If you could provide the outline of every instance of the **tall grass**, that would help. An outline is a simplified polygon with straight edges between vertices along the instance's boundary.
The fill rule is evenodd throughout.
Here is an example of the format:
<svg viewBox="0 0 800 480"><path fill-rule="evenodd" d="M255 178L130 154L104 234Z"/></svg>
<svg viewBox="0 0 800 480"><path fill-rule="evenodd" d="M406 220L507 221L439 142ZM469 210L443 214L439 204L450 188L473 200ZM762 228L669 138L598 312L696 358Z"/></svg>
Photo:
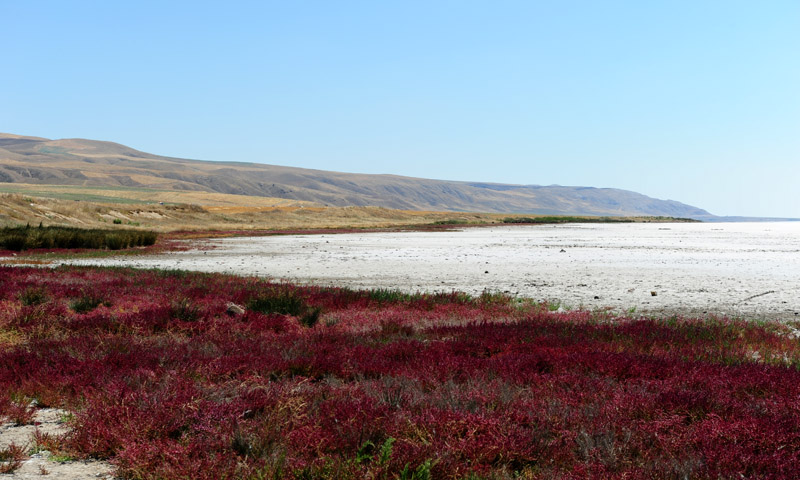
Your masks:
<svg viewBox="0 0 800 480"><path fill-rule="evenodd" d="M28 226L4 227L0 232L0 248L16 251L21 251L31 249L104 249L117 250L134 247L153 245L157 239L157 233L151 231L86 229L66 227L47 226L32 227Z"/></svg>

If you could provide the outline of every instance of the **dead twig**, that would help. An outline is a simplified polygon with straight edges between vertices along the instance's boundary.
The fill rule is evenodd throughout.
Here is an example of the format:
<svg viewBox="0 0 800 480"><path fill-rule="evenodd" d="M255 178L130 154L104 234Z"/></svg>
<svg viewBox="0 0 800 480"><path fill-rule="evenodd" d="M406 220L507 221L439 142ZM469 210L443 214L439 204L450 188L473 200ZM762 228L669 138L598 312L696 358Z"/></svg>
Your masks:
<svg viewBox="0 0 800 480"><path fill-rule="evenodd" d="M742 303L755 298L763 296L769 294L776 293L776 291L772 290L766 292L751 296L744 299L739 302Z"/></svg>

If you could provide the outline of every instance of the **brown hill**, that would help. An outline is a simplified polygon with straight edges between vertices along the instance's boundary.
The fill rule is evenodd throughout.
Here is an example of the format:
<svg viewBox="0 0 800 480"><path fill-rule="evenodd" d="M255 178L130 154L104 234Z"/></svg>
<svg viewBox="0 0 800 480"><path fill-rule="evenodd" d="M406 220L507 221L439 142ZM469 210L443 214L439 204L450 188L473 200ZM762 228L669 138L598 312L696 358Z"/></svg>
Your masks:
<svg viewBox="0 0 800 480"><path fill-rule="evenodd" d="M158 156L138 151L116 143L79 139L52 140L0 133L0 182L51 185L70 185L88 187L118 187L161 190L190 191L278 198L331 206L378 206L392 209L546 214L705 217L711 215L704 210L671 200L659 200L626 190L584 187L517 185L447 181L384 175L354 174L250 163L201 161Z"/></svg>

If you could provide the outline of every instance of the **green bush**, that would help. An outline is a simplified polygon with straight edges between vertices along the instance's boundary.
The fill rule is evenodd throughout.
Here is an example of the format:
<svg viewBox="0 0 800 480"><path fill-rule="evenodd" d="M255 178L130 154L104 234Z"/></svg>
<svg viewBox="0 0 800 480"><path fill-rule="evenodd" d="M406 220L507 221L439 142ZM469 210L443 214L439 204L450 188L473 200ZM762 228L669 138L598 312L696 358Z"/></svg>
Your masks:
<svg viewBox="0 0 800 480"><path fill-rule="evenodd" d="M308 306L304 299L291 290L277 288L273 288L262 292L248 301L246 305L248 309L254 311L266 314L277 314L288 315L298 317L299 324L312 329L318 322L322 312L322 308Z"/></svg>
<svg viewBox="0 0 800 480"><path fill-rule="evenodd" d="M27 242L27 236L23 234L11 234L4 238L4 240L2 244L4 248L15 251L20 251L25 249Z"/></svg>
<svg viewBox="0 0 800 480"><path fill-rule="evenodd" d="M309 328L313 327L318 323L321 312L321 308L315 307L317 308L310 308L301 316L299 320L302 325Z"/></svg>
<svg viewBox="0 0 800 480"><path fill-rule="evenodd" d="M186 322L193 322L199 320L201 317L201 312L199 307L193 304L189 298L182 298L172 302L170 310L171 317Z"/></svg>
<svg viewBox="0 0 800 480"><path fill-rule="evenodd" d="M249 300L246 307L251 310L266 314L272 314L274 313L288 315L297 316L304 312L306 308L305 303L302 298L290 291L285 291L273 292L272 291L263 293L256 297Z"/></svg>
<svg viewBox="0 0 800 480"><path fill-rule="evenodd" d="M435 220L434 225L465 225L469 223L468 221L464 220L453 219L449 219L447 220L442 220L436 221Z"/></svg>
<svg viewBox="0 0 800 480"><path fill-rule="evenodd" d="M107 247L111 250L119 250L125 248L126 244L125 240L121 235L111 234L106 237L105 242Z"/></svg>
<svg viewBox="0 0 800 480"><path fill-rule="evenodd" d="M89 312L93 310L103 303L107 306L111 304L98 296L90 294L86 294L79 298L70 302L70 308L75 312L81 314Z"/></svg>
<svg viewBox="0 0 800 480"><path fill-rule="evenodd" d="M37 305L45 303L48 299L47 293L45 289L41 287L28 287L18 295L18 298L22 304L26 306Z"/></svg>

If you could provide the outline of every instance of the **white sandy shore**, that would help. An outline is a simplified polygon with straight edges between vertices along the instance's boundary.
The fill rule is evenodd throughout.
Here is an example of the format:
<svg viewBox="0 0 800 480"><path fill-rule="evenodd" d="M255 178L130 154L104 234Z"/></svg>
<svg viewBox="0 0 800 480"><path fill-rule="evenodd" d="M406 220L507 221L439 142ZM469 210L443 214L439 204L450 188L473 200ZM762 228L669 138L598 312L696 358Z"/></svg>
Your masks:
<svg viewBox="0 0 800 480"><path fill-rule="evenodd" d="M474 294L490 290L560 303L566 308L610 308L620 313L701 315L705 313L737 317L800 320L800 222L771 223L637 224L575 224L552 226L501 226L437 232L373 233L257 237L209 240L211 251L196 250L146 257L73 261L69 263L169 268L273 277L298 282L368 288L379 287L416 291L463 291Z"/></svg>

